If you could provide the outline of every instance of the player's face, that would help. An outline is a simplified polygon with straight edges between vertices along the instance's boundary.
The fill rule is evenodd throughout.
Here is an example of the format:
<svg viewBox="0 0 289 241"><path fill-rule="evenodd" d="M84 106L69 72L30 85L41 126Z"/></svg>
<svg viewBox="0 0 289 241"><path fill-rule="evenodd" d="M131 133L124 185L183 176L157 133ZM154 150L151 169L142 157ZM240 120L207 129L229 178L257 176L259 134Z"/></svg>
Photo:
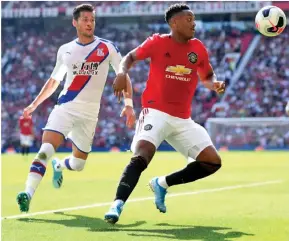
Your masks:
<svg viewBox="0 0 289 241"><path fill-rule="evenodd" d="M91 37L94 35L95 25L95 16L94 12L88 12L84 11L82 12L81 12L79 17L77 21L73 20L76 22L75 24L76 30L77 28L78 33L86 37Z"/></svg>
<svg viewBox="0 0 289 241"><path fill-rule="evenodd" d="M183 12L181 15L177 16L175 23L175 31L176 31L186 39L188 40L193 38L195 33L195 25L196 27L195 21L195 17L192 11L185 11L187 12Z"/></svg>

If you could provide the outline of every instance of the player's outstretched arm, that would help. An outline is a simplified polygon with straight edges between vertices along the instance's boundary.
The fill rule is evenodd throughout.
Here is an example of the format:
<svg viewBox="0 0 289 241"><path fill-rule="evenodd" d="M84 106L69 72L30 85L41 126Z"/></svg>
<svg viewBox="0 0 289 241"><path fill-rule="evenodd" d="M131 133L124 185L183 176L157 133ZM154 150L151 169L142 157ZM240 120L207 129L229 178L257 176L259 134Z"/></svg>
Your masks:
<svg viewBox="0 0 289 241"><path fill-rule="evenodd" d="M45 100L53 94L59 85L59 81L57 81L52 78L51 78L47 80L47 81L36 98L35 99L29 106L25 108L23 112L23 116L26 117L31 116L32 112Z"/></svg>

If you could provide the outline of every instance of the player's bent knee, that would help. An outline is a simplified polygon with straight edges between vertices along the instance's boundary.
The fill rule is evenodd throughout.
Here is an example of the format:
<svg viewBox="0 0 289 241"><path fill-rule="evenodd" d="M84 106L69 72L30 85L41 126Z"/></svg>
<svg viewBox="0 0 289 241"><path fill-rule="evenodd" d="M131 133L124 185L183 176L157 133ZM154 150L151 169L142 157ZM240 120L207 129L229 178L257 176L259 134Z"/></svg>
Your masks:
<svg viewBox="0 0 289 241"><path fill-rule="evenodd" d="M154 155L156 150L155 146L151 142L143 140L141 140L136 144L135 153L135 157L141 157L145 160L148 165L152 159Z"/></svg>
<svg viewBox="0 0 289 241"><path fill-rule="evenodd" d="M42 138L42 143L49 143L53 146L55 150L61 145L64 140L64 135L60 133L52 131L44 130L44 132Z"/></svg>
<svg viewBox="0 0 289 241"><path fill-rule="evenodd" d="M87 160L88 156L88 153L81 151L73 144L72 147L73 151L73 155L76 159L77 158L84 160Z"/></svg>
<svg viewBox="0 0 289 241"><path fill-rule="evenodd" d="M219 154L217 154L215 158L215 162L213 162L221 165L222 165L222 160Z"/></svg>
<svg viewBox="0 0 289 241"><path fill-rule="evenodd" d="M214 146L208 146L197 156L196 160L202 162L212 163L215 164L220 164L221 166L222 161L220 156Z"/></svg>
<svg viewBox="0 0 289 241"><path fill-rule="evenodd" d="M221 163L219 164L207 162L200 162L200 167L201 165L203 169L207 171L208 174L212 174L219 170L221 167Z"/></svg>
<svg viewBox="0 0 289 241"><path fill-rule="evenodd" d="M70 160L69 162L72 169L76 171L82 171L84 169L86 161L82 159L74 157L73 155L71 158L70 156Z"/></svg>
<svg viewBox="0 0 289 241"><path fill-rule="evenodd" d="M206 161L214 164L218 164L221 165L222 163L222 161L220 156L216 151L216 153L212 155L210 159Z"/></svg>
<svg viewBox="0 0 289 241"><path fill-rule="evenodd" d="M54 146L50 143L43 143L41 146L37 155L36 158L40 160L47 161L54 155L55 151Z"/></svg>
<svg viewBox="0 0 289 241"><path fill-rule="evenodd" d="M150 162L151 160L150 156L144 153L140 153L142 152L135 154L132 158L131 160L143 163L147 166Z"/></svg>

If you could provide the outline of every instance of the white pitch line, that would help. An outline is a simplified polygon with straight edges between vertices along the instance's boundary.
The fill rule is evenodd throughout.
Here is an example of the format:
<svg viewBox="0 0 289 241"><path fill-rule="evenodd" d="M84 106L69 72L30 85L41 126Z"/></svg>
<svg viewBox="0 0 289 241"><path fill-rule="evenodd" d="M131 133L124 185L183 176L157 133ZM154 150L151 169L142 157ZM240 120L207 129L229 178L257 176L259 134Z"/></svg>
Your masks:
<svg viewBox="0 0 289 241"><path fill-rule="evenodd" d="M185 192L173 194L168 194L167 197L174 197L191 195L195 195L205 193L221 192L222 191L238 189L244 188L248 188L267 185L281 183L284 181L280 180L274 180L272 181L260 182L247 184L243 184L231 186L227 186L218 188L210 189L206 189L190 192ZM111 202L107 202L103 203L97 203L89 205L73 207L60 209L43 211L39 212L25 214L2 217L1 220L15 219L29 217L39 215L49 214L59 212L73 211L77 210L86 209L97 207L109 206L113 203ZM143 201L152 200L155 198L153 197L145 197L143 198L137 198L126 201L129 202L139 202Z"/></svg>

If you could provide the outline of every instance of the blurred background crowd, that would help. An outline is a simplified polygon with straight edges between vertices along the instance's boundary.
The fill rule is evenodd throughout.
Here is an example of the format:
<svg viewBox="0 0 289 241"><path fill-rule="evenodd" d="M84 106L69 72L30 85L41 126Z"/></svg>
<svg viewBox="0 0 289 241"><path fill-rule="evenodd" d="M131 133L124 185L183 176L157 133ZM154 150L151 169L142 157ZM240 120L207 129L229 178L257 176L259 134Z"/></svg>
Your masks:
<svg viewBox="0 0 289 241"><path fill-rule="evenodd" d="M222 117L280 117L285 116L284 110L286 102L289 98L289 67L288 63L289 55L289 27L279 37L273 38L261 37L243 72L235 83L231 83L234 72L257 33L249 25L241 28L227 24L219 24L218 27L199 28L195 36L204 43L208 50L211 63L214 68L219 80L225 80L229 87L226 96L218 96L199 84L192 105L192 118L203 126L209 117L218 117L219 115L213 106L218 102L225 103L226 107L222 112ZM70 18L60 18L31 19L6 19L2 25L2 70L2 114L2 148L19 145L19 131L17 121L22 112L23 108L30 104L37 95L47 79L49 78L54 66L58 48L63 44L76 38L76 33L71 24ZM119 47L122 56L143 42L147 37L156 32L163 33L168 33L169 29L164 22L163 16L159 16L152 19L126 19L125 23L112 24L108 18L98 18L95 35L113 42ZM109 74L102 98L99 119L93 144L94 147L121 147L130 145L135 130L129 130L125 125L125 119L119 117L121 106L114 96L112 90L112 84L115 74L112 70ZM214 140L218 145L223 146L252 144L264 146L268 145L282 147L289 146L289 129L280 129L268 126L257 128L231 126L221 128ZM141 111L141 94L145 87L149 69L149 60L138 63L130 72L134 93L134 103L137 114ZM35 137L34 146L38 147L41 143L42 129L45 125L49 114L56 103L61 86L56 93L39 107L33 115ZM78 2L59 2L55 1L41 2L4 2L1 8L14 8L55 7L59 8L74 7ZM96 7L99 5L111 7L130 3L128 2L92 2ZM71 143L65 142L63 147L69 147ZM233 60L229 57L231 53Z"/></svg>

